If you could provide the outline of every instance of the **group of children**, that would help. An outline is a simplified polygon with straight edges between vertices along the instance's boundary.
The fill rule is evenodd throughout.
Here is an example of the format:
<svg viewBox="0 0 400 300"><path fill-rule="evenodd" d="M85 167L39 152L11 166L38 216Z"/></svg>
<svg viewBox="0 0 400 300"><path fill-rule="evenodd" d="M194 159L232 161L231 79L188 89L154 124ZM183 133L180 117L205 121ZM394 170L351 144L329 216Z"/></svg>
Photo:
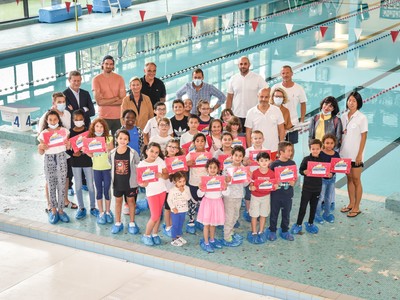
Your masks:
<svg viewBox="0 0 400 300"><path fill-rule="evenodd" d="M224 110L220 119L209 118L209 103L201 101L198 106L199 115L188 114L192 107L177 99L173 103L174 116L171 120L165 117L166 111L165 103L157 103L154 108L155 117L149 120L143 131L135 125L136 114L131 109L123 112L124 125L113 138L109 133L107 123L101 118L94 119L89 128L84 128L83 111L78 110L73 113L73 125L69 131L62 127L60 116L53 110L46 114L42 130L39 136L39 154L45 154L45 172L50 197L49 223L54 224L60 221L69 223L69 217L63 210L64 205L67 152L70 157L76 186L79 205L75 218L80 220L86 216L86 211L80 190L82 171L85 175L90 199L90 213L96 217L98 225L113 224L111 231L114 235L123 231L124 227L121 217L123 206L129 215L127 230L130 234L137 234L141 231L135 221L136 202L139 188L144 188L150 212L150 216L142 236L142 243L150 246L162 244L159 233L162 214L165 221L163 232L172 239L171 245L180 247L188 242L183 238L184 223L187 215L186 233L193 234L199 229L204 232L199 247L210 253L225 246L234 247L241 245L244 238L235 232L243 197L247 200L245 211L251 221L251 230L246 237L249 242L255 244L276 240L278 213L282 213L279 236L290 241L294 240L293 235L301 231L307 205L310 204L310 214L305 226L307 231L316 234L319 228L313 223L318 207L325 209L321 218L332 223L334 218L330 211L331 203L334 199L335 175L324 178L307 176L307 161L327 161L339 155L333 150L336 143L335 135L325 135L322 141L313 140L310 145L311 155L304 158L299 170L304 179L299 213L296 224L289 228L295 179L283 182L275 179L275 168L296 165L292 159L294 148L290 142L279 142L277 159L272 161L268 149L263 149L264 133L256 130L251 133L251 145L246 148L239 119L229 110ZM88 130L88 137L104 137L106 148L104 152L89 153L84 146L78 151L72 151L69 139ZM168 172L165 158L179 156L185 154L188 171ZM155 181L138 183L137 168L156 166ZM64 144L50 148L44 137L45 133L64 131ZM209 190L205 185L203 177L216 178L220 175L224 176L219 189ZM232 169L248 166L249 173L236 183ZM206 157L206 161L200 168L193 153ZM223 239L216 239L216 226L223 226ZM112 212L110 191L111 185L115 199L115 217ZM272 187L267 189L261 188L259 182L271 182ZM271 224L266 228L267 216ZM201 131L201 125L206 125Z"/></svg>

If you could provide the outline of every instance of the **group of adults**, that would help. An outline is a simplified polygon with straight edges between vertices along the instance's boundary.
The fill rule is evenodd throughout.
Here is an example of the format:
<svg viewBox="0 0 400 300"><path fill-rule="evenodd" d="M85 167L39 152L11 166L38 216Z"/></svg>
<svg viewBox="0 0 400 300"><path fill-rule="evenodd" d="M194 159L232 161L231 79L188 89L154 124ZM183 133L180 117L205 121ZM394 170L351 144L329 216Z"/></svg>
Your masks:
<svg viewBox="0 0 400 300"><path fill-rule="evenodd" d="M217 102L211 109L211 113L225 103L225 107L231 109L234 115L240 118L242 125L245 131L248 145L250 145L250 136L252 130L261 130L265 135L264 147L272 152L276 152L279 141L287 140L294 144L298 142L298 134L299 124L304 122L306 111L307 98L303 87L293 81L293 71L291 67L285 64L281 69L282 82L275 84L271 89L263 77L250 70L251 63L247 57L241 57L238 61L239 72L230 78L227 89L227 95L212 85L204 82L204 72L200 69L196 69L192 74L192 81L187 83L176 92L176 99L190 98L192 102L192 113L197 113L196 108L200 100L211 102L213 97L217 98ZM112 56L108 55L103 58L101 67L102 72L93 78L92 83L93 96L98 106L98 115L106 121L113 135L121 126L122 111L128 108L134 110L137 116L136 121L136 127L144 129L148 120L154 116L154 104L166 101L166 89L164 84L156 75L156 64L152 62L146 63L143 77L134 77L130 79L128 94L123 77L114 72L115 62ZM331 133L337 137L338 144L336 149L340 150L341 156L352 159L352 168L347 177L348 181L349 204L342 211L358 213L362 194L362 187L360 178L363 165L363 156L368 128L367 118L359 110L362 106L362 98L358 92L353 92L348 96L346 106L348 110L339 120L337 115L339 111L337 100L330 96L322 100L320 107L320 114L312 118L309 129L309 137L321 139L324 134ZM90 126L90 117L95 114L92 101L88 92L80 88L81 76L79 72L70 72L69 80L70 86L64 92L67 103L67 110L72 111L80 108L85 111L85 125ZM297 111L300 105L300 117Z"/></svg>

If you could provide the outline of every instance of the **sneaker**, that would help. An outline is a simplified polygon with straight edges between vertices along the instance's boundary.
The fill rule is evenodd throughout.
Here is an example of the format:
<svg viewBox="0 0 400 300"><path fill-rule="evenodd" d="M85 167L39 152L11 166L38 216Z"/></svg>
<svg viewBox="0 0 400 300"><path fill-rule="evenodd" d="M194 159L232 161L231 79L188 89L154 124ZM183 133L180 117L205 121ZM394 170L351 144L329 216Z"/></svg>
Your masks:
<svg viewBox="0 0 400 300"><path fill-rule="evenodd" d="M196 232L195 224L193 223L187 223L186 228L186 232L191 234L195 234Z"/></svg>
<svg viewBox="0 0 400 300"><path fill-rule="evenodd" d="M137 226L135 222L132 223L134 224L129 223L128 226L128 233L132 234L134 235L139 233L140 232L140 228Z"/></svg>
<svg viewBox="0 0 400 300"><path fill-rule="evenodd" d="M228 240L223 239L222 242L223 246L232 247L236 247L242 244L242 241L236 240L232 237Z"/></svg>
<svg viewBox="0 0 400 300"><path fill-rule="evenodd" d="M333 212L335 209L335 202L332 202L330 206L330 212Z"/></svg>
<svg viewBox="0 0 400 300"><path fill-rule="evenodd" d="M74 196L74 191L71 187L69 190L68 188L68 196Z"/></svg>
<svg viewBox="0 0 400 300"><path fill-rule="evenodd" d="M247 235L247 240L252 244L256 244L260 243L258 241L258 236L257 234L253 234L250 230Z"/></svg>
<svg viewBox="0 0 400 300"><path fill-rule="evenodd" d="M99 210L96 208L91 208L90 213L91 215L97 218L97 217L99 214Z"/></svg>
<svg viewBox="0 0 400 300"><path fill-rule="evenodd" d="M314 219L315 222L319 224L323 224L324 223L324 219L320 216L321 215L316 213Z"/></svg>
<svg viewBox="0 0 400 300"><path fill-rule="evenodd" d="M112 229L111 227L111 232L112 234L116 234L122 231L123 231L124 226L122 223L119 225L113 224Z"/></svg>
<svg viewBox="0 0 400 300"><path fill-rule="evenodd" d="M237 220L234 226L234 228L239 228L240 226L240 222L238 221Z"/></svg>
<svg viewBox="0 0 400 300"><path fill-rule="evenodd" d="M205 244L204 239L200 239L200 245L201 249L209 253L213 253L214 251L214 250L210 244Z"/></svg>
<svg viewBox="0 0 400 300"><path fill-rule="evenodd" d="M323 216L322 216L325 221L329 223L334 223L335 219L334 215L332 214L327 215L323 214Z"/></svg>
<svg viewBox="0 0 400 300"><path fill-rule="evenodd" d="M195 221L195 223L196 229L200 229L199 230L203 231L204 227L205 226L201 223L197 221Z"/></svg>
<svg viewBox="0 0 400 300"><path fill-rule="evenodd" d="M59 220L59 215L57 211L54 215L51 210L50 210L48 214L48 219L50 224L56 224Z"/></svg>
<svg viewBox="0 0 400 300"><path fill-rule="evenodd" d="M259 233L257 235L259 244L262 244L266 242L266 236L264 232Z"/></svg>
<svg viewBox="0 0 400 300"><path fill-rule="evenodd" d="M281 238L286 240L289 241L294 241L294 239L293 235L288 232L282 232L281 229L279 230L280 232L279 234Z"/></svg>
<svg viewBox="0 0 400 300"><path fill-rule="evenodd" d="M276 232L273 232L269 230L269 228L265 230L265 234L267 238L269 241L273 241L277 240Z"/></svg>
<svg viewBox="0 0 400 300"><path fill-rule="evenodd" d="M135 215L139 215L141 211L139 207L136 207L135 210Z"/></svg>
<svg viewBox="0 0 400 300"><path fill-rule="evenodd" d="M75 220L76 218L77 220L85 218L87 213L86 208L82 208L78 209L78 210L75 216Z"/></svg>
<svg viewBox="0 0 400 300"><path fill-rule="evenodd" d="M111 211L109 212L107 212L105 213L106 223L110 224L114 222L114 217Z"/></svg>
<svg viewBox="0 0 400 300"><path fill-rule="evenodd" d="M179 247L180 247L184 244L178 239L176 239L172 241L171 244L172 246Z"/></svg>
<svg viewBox="0 0 400 300"><path fill-rule="evenodd" d="M318 227L314 224L310 224L307 222L305 222L306 231L312 234L317 234L319 231Z"/></svg>
<svg viewBox="0 0 400 300"><path fill-rule="evenodd" d="M161 238L157 235L155 236L153 236L151 237L153 241L154 245L160 245L161 243Z"/></svg>
<svg viewBox="0 0 400 300"><path fill-rule="evenodd" d="M166 224L163 224L162 227L162 231L164 235L168 237L172 237L172 235L171 228L170 228L167 230Z"/></svg>
<svg viewBox="0 0 400 300"><path fill-rule="evenodd" d="M216 239L214 239L214 241L209 240L209 244L211 245L213 249L219 249L223 248L223 246L220 240Z"/></svg>
<svg viewBox="0 0 400 300"><path fill-rule="evenodd" d="M240 235L236 233L235 232L232 236L233 239L237 240L242 242L244 240L243 236Z"/></svg>
<svg viewBox="0 0 400 300"><path fill-rule="evenodd" d="M65 223L69 223L70 222L70 218L69 217L66 213L67 212L62 212L64 213L58 213L59 219L61 221Z"/></svg>
<svg viewBox="0 0 400 300"><path fill-rule="evenodd" d="M84 191L88 191L88 189L87 185L82 185L81 189Z"/></svg>
<svg viewBox="0 0 400 300"><path fill-rule="evenodd" d="M125 215L129 215L129 207L127 203L125 203L122 209L122 213Z"/></svg>
<svg viewBox="0 0 400 300"><path fill-rule="evenodd" d="M178 239L183 245L187 244L187 242L183 237L179 237Z"/></svg>
<svg viewBox="0 0 400 300"><path fill-rule="evenodd" d="M293 234L298 234L302 231L302 227L301 225L293 224L290 231Z"/></svg>
<svg viewBox="0 0 400 300"><path fill-rule="evenodd" d="M104 213L100 214L97 217L97 224L102 225L106 224L106 214Z"/></svg>
<svg viewBox="0 0 400 300"><path fill-rule="evenodd" d="M149 246L153 246L154 244L153 240L151 236L145 236L144 234L141 238L141 240L145 245Z"/></svg>
<svg viewBox="0 0 400 300"><path fill-rule="evenodd" d="M248 211L244 210L243 213L243 219L248 222L251 222L251 218Z"/></svg>

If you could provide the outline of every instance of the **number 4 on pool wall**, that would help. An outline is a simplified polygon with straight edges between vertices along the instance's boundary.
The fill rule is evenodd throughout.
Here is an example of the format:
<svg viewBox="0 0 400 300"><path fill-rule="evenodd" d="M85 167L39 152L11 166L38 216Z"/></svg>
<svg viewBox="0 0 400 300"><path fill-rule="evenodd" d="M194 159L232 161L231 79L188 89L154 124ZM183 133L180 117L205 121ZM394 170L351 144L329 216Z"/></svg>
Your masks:
<svg viewBox="0 0 400 300"><path fill-rule="evenodd" d="M26 126L31 126L31 122L30 115L28 115L26 122Z"/></svg>
<svg viewBox="0 0 400 300"><path fill-rule="evenodd" d="M19 118L19 116L16 116L14 122L12 123L18 127L20 127Z"/></svg>

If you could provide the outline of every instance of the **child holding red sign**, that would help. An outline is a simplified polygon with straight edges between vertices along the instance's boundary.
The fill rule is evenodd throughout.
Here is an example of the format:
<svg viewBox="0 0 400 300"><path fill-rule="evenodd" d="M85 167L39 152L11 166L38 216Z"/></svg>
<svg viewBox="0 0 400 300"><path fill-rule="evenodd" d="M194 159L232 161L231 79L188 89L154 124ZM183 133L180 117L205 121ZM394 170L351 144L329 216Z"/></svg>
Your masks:
<svg viewBox="0 0 400 300"><path fill-rule="evenodd" d="M322 224L326 221L326 222L333 223L335 219L334 215L330 212L334 210L335 196L335 188L336 174L332 173L332 178L322 178L322 187L320 197L319 199L315 216L315 222ZM321 159L325 162L331 162L332 158L341 158L338 152L334 150L337 144L336 136L332 134L327 134L322 137L323 148L320 154ZM323 202L323 213L321 219L322 206Z"/></svg>
<svg viewBox="0 0 400 300"><path fill-rule="evenodd" d="M281 238L292 242L294 239L293 235L289 233L290 213L292 206L292 199L294 194L293 187L295 184L296 178L291 179L291 180L280 183L280 188L272 192L270 198L270 205L271 209L270 218L270 225L266 232L267 238L271 241L275 241L277 238L276 234L278 217L280 212L282 211L282 217L280 233ZM273 172L277 167L285 167L296 166L295 162L292 159L294 153L293 144L289 142L285 141L278 144L278 148L279 158L270 164L270 168ZM274 176L278 181L278 176Z"/></svg>
<svg viewBox="0 0 400 300"><path fill-rule="evenodd" d="M60 220L63 222L69 222L69 216L63 211L66 188L65 190L67 175L67 155L65 152L68 145L67 139L69 134L68 130L62 126L62 123L59 114L55 111L52 110L47 112L45 116L41 133L39 135L38 139L40 143L38 147L39 154L44 155L44 169L46 180L48 184L49 197L51 208L48 214L49 223L55 224ZM50 146L52 140L54 141L59 140L63 142L56 146Z"/></svg>
<svg viewBox="0 0 400 300"><path fill-rule="evenodd" d="M196 230L195 225L195 218L196 210L200 204L201 198L197 196L197 191L201 181L201 176L207 176L207 170L203 167L196 167L195 161L190 157L193 152L187 154L186 158L189 169L189 186L191 193L192 197L188 203L189 207L188 213L189 221L186 227L186 231L191 234L195 234ZM197 133L193 138L194 152L205 152L206 136L202 133Z"/></svg>
<svg viewBox="0 0 400 300"><path fill-rule="evenodd" d="M168 178L168 174L163 154L161 150L161 146L157 143L149 143L144 153L145 159L139 162L138 167L142 167L157 166L158 172L155 174L158 181L140 183L140 186L145 187L150 211L150 218L146 226L145 234L142 237L142 241L146 246L161 245L161 240L158 234L162 209L163 207L166 195L166 188L164 180Z"/></svg>
<svg viewBox="0 0 400 300"><path fill-rule="evenodd" d="M270 212L270 192L276 187L274 181L271 181L271 189L264 185L257 182L274 179L275 175L273 171L269 169L270 157L267 152L261 152L257 154L256 159L260 167L252 173L252 179L253 181L250 185L251 197L249 213L251 218L251 232L249 232L247 238L250 243L255 244L260 244L265 243L266 237L264 232L266 220ZM259 217L259 229L257 232L257 220Z"/></svg>
<svg viewBox="0 0 400 300"><path fill-rule="evenodd" d="M197 195L202 198L198 214L197 220L204 225L203 234L204 239L200 239L200 247L205 251L209 253L215 252L213 250L222 248L222 244L219 240L215 239L215 234L216 226L220 225L224 225L225 219L224 204L221 196L226 194L226 185L223 191L207 191L207 188L201 184L199 190L197 191ZM220 163L216 158L210 158L207 162L205 169L207 170L208 176L217 176L220 171Z"/></svg>
<svg viewBox="0 0 400 300"><path fill-rule="evenodd" d="M299 169L300 174L304 176L304 180L302 189L301 200L297 221L292 227L291 230L292 234L298 234L302 229L302 224L307 208L308 204L310 205L309 220L304 223L307 232L314 234L317 234L319 230L317 226L314 223L314 219L317 206L321 191L322 183L322 177L314 177L309 174L310 170L307 168L308 162L322 162L320 155L321 150L322 146L322 142L318 139L314 139L310 141L309 148L311 152L309 156L304 157Z"/></svg>

